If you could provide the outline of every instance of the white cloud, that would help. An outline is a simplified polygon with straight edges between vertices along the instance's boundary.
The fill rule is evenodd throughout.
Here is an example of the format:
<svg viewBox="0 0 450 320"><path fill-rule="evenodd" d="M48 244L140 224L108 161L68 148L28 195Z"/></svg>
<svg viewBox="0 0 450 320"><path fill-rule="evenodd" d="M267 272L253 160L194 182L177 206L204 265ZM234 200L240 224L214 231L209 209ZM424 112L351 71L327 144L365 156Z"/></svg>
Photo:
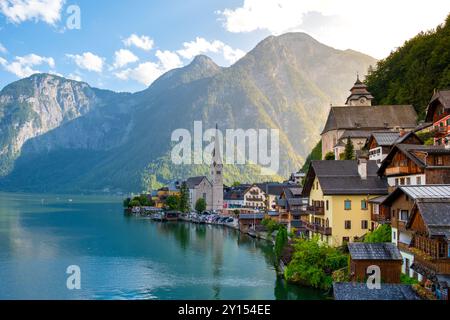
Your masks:
<svg viewBox="0 0 450 320"><path fill-rule="evenodd" d="M65 1L63 0L0 0L0 12L7 17L8 20L14 23L18 24L28 20L41 21L53 25L60 20L62 7Z"/></svg>
<svg viewBox="0 0 450 320"><path fill-rule="evenodd" d="M308 33L320 41L340 49L346 49L350 48L368 53L378 58L382 58L388 55L390 51L403 44L404 41L412 37L421 31L428 30L443 22L450 9L450 0L409 0L406 6L404 1L381 0L373 1L347 0L343 1L329 0L264 0L243 0L242 5L236 8L229 8L218 12L227 30L235 33L248 32L263 30L275 35L291 31L302 31ZM320 17L320 23L311 16Z"/></svg>
<svg viewBox="0 0 450 320"><path fill-rule="evenodd" d="M141 64L135 68L131 68L115 73L116 77L122 80L134 80L148 86L160 76L161 76L163 72L158 64L151 62L146 62Z"/></svg>
<svg viewBox="0 0 450 320"><path fill-rule="evenodd" d="M7 49L0 43L0 53L4 53L3 54L7 53Z"/></svg>
<svg viewBox="0 0 450 320"><path fill-rule="evenodd" d="M139 58L134 54L130 51L126 49L121 49L115 52L115 60L113 66L115 69L124 67L129 64L132 63L139 61Z"/></svg>
<svg viewBox="0 0 450 320"><path fill-rule="evenodd" d="M74 55L70 54L66 55L67 57L71 59L76 63L79 68L99 73L103 71L104 62L104 58L98 56L90 52L86 52L80 55Z"/></svg>
<svg viewBox="0 0 450 320"><path fill-rule="evenodd" d="M195 41L187 42L183 43L183 49L176 51L179 55L187 59L191 59L196 56L200 54L211 53L221 53L228 62L233 63L242 57L246 53L241 50L232 48L221 41L217 40L210 42L205 39L201 37L197 37Z"/></svg>
<svg viewBox="0 0 450 320"><path fill-rule="evenodd" d="M181 61L180 57L175 53L167 50L165 51L158 50L156 53L156 57L160 60L161 68L165 71L181 67L183 64Z"/></svg>
<svg viewBox="0 0 450 320"><path fill-rule="evenodd" d="M66 77L69 79L81 82L83 81L81 76L77 74L71 73Z"/></svg>
<svg viewBox="0 0 450 320"><path fill-rule="evenodd" d="M49 57L44 57L34 54L30 54L25 56L17 56L14 61L10 63L6 60L0 57L0 63L7 71L16 75L17 77L22 78L27 77L33 74L42 72L37 70L33 69L34 67L44 65L49 65L47 66L53 69L55 66L55 62L53 58Z"/></svg>
<svg viewBox="0 0 450 320"><path fill-rule="evenodd" d="M127 47L134 46L141 49L146 51L150 51L153 47L154 45L154 41L147 36L139 36L135 34L132 34L131 36L124 40L123 41L123 42Z"/></svg>

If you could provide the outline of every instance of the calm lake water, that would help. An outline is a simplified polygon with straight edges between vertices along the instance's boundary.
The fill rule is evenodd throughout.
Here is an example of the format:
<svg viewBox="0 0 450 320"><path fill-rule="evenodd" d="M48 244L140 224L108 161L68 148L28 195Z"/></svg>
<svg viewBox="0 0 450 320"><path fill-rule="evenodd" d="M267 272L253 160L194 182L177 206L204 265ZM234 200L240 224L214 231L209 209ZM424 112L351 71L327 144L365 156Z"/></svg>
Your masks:
<svg viewBox="0 0 450 320"><path fill-rule="evenodd" d="M0 299L189 299L324 299L322 293L310 289L289 285L277 279L273 265L272 249L266 242L255 240L236 231L220 227L191 225L186 223L157 223L144 219L123 216L120 198L102 197L4 194L0 193ZM81 268L81 290L69 291L66 286L66 268L75 264Z"/></svg>

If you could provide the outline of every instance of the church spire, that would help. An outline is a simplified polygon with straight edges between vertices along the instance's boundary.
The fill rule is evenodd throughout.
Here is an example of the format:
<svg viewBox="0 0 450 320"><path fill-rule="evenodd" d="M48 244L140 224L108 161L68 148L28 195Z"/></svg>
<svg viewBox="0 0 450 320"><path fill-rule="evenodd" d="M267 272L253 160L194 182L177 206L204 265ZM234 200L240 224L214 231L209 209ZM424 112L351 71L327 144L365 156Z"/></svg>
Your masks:
<svg viewBox="0 0 450 320"><path fill-rule="evenodd" d="M212 192L212 200L213 204L212 207L214 211L223 211L223 165L221 153L219 134L218 124L216 124L216 130L214 148L212 156L211 172Z"/></svg>
<svg viewBox="0 0 450 320"><path fill-rule="evenodd" d="M366 85L360 80L359 74L357 71L357 77L356 81L354 85L351 89L351 95L347 98L346 105L349 106L370 106L372 105L372 101L374 98L370 92L368 90Z"/></svg>

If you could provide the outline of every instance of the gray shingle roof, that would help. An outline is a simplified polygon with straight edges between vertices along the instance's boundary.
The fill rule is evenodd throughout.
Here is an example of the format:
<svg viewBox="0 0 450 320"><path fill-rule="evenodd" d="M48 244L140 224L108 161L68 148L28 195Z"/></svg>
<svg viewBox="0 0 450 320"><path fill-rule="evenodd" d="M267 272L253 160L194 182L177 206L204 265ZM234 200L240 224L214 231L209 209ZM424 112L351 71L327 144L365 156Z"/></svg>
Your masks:
<svg viewBox="0 0 450 320"><path fill-rule="evenodd" d="M410 285L388 284L382 284L380 289L369 289L365 283L334 283L333 288L334 298L337 300L421 300L419 296L415 292Z"/></svg>
<svg viewBox="0 0 450 320"><path fill-rule="evenodd" d="M266 214L240 214L239 217L240 220L259 220L264 219L265 215Z"/></svg>
<svg viewBox="0 0 450 320"><path fill-rule="evenodd" d="M450 199L450 185L422 185L420 186L403 186L399 187L403 192L413 199L439 199L446 198Z"/></svg>
<svg viewBox="0 0 450 320"><path fill-rule="evenodd" d="M390 131L388 132L374 132L373 135L379 146L391 146L395 144L396 142L400 137L400 132Z"/></svg>
<svg viewBox="0 0 450 320"><path fill-rule="evenodd" d="M370 129L374 130L379 129L385 129L398 127L403 128L415 128L417 124L417 114L413 106L409 105L390 105L386 106L356 106L332 107L322 134L332 130L343 129Z"/></svg>
<svg viewBox="0 0 450 320"><path fill-rule="evenodd" d="M197 186L205 179L208 179L204 176L199 176L197 177L192 177L188 178L186 182L187 186L189 189L193 189Z"/></svg>
<svg viewBox="0 0 450 320"><path fill-rule="evenodd" d="M443 105L445 109L450 109L450 90L443 90L435 93L432 98L429 105L427 110L426 121L432 122L433 120L433 114L438 103L439 102Z"/></svg>
<svg viewBox="0 0 450 320"><path fill-rule="evenodd" d="M450 198L444 200L421 200L417 201L417 206L426 226L430 232L431 236L443 236L450 240Z"/></svg>
<svg viewBox="0 0 450 320"><path fill-rule="evenodd" d="M348 246L352 260L403 260L399 250L395 244L391 243L349 243Z"/></svg>
<svg viewBox="0 0 450 320"><path fill-rule="evenodd" d="M378 167L375 161L369 161L367 167L368 172L367 179L362 180L358 172L358 162L353 160L345 160L343 161L312 161L311 168L319 180L320 185L325 195L365 195L369 194L378 195L384 195L388 193L388 185L386 179L378 177L377 174ZM305 187L305 191L308 193L312 185L312 179L308 177Z"/></svg>

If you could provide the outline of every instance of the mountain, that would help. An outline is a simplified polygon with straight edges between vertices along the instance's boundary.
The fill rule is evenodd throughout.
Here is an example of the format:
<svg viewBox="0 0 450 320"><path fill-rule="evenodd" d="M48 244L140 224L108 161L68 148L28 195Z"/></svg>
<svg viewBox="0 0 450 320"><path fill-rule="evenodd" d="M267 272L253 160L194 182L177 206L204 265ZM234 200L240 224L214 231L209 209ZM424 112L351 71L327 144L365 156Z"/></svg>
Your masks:
<svg viewBox="0 0 450 320"><path fill-rule="evenodd" d="M424 119L427 106L435 89L446 89L450 88L450 14L445 23L430 31L421 33L409 40L385 59L379 62L374 70L370 72L367 78L367 84L369 89L374 96L378 98L376 102L380 104L413 104L421 119Z"/></svg>
<svg viewBox="0 0 450 320"><path fill-rule="evenodd" d="M0 182L0 190L54 192L138 191L145 188L154 187L173 179L181 179L191 175L207 174L207 166L174 166L170 160L172 131L180 128L192 131L194 121L203 121L204 129L213 128L217 122L221 128L262 129L272 128L280 130L280 176L286 176L291 172L299 169L318 138L331 103L343 103L354 80L356 71L363 72L376 61L371 57L351 50L341 51L322 44L303 33L291 33L265 39L243 58L229 68L218 67L208 56L198 56L188 66L170 71L158 79L146 90L133 94L120 94L91 88L86 84L67 80L51 75L35 75L12 84L0 92L0 110L5 110L18 119L23 112L27 121L1 116L2 130L12 131L3 145L16 145L15 149L0 161L5 164ZM259 167L253 166L226 166L224 171L226 183L256 181L269 179L259 175ZM54 113L70 115L58 117L64 120L42 128L38 124ZM19 133L26 129L30 122L36 123L24 140ZM46 112L50 100L54 108Z"/></svg>

